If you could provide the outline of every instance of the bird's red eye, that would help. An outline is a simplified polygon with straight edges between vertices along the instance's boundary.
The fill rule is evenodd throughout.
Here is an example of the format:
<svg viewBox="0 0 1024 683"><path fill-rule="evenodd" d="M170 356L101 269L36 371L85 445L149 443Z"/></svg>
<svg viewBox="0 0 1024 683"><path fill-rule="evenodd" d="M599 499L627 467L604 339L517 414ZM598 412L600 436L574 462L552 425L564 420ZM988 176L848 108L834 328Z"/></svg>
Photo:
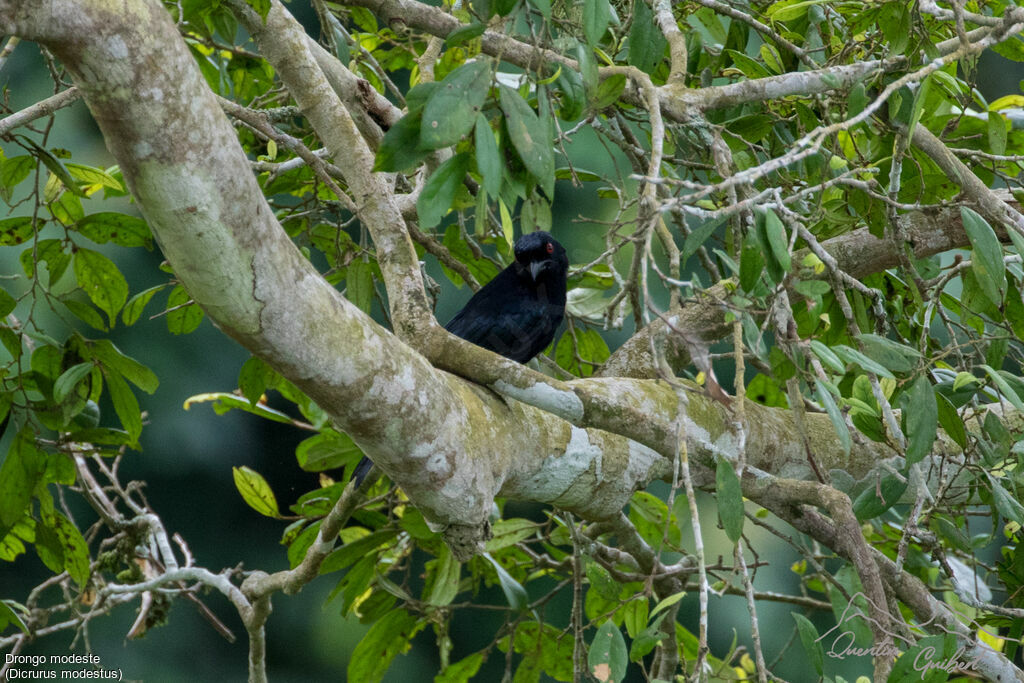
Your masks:
<svg viewBox="0 0 1024 683"><path fill-rule="evenodd" d="M546 243L545 247L548 254L552 254L554 252L554 248L553 244L549 242L550 243Z"/></svg>

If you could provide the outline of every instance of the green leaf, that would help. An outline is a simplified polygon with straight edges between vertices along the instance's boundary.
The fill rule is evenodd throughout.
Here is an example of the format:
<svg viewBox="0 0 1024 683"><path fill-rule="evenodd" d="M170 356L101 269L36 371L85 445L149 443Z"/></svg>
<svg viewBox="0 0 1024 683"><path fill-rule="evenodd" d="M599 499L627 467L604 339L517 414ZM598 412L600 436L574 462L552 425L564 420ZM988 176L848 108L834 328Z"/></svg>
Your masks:
<svg viewBox="0 0 1024 683"><path fill-rule="evenodd" d="M384 172L404 172L417 165L430 154L431 150L420 148L421 110L413 111L410 108L410 112L393 124L384 136L378 149L373 170Z"/></svg>
<svg viewBox="0 0 1024 683"><path fill-rule="evenodd" d="M247 467L232 467L234 482L244 501L257 512L265 516L276 518L280 517L278 505L273 492L266 480L257 472Z"/></svg>
<svg viewBox="0 0 1024 683"><path fill-rule="evenodd" d="M511 142L527 169L550 198L554 182L554 162L552 142L545 134L546 128L526 101L514 90L505 86L499 86L501 108L506 117L505 121Z"/></svg>
<svg viewBox="0 0 1024 683"><path fill-rule="evenodd" d="M722 220L706 222L697 227L686 237L681 254L681 259L684 262L695 253L723 222Z"/></svg>
<svg viewBox="0 0 1024 683"><path fill-rule="evenodd" d="M779 52L774 46L768 43L762 43L759 49L759 55L764 63L773 74L779 74L783 73L784 69Z"/></svg>
<svg viewBox="0 0 1024 683"><path fill-rule="evenodd" d="M48 205L49 210L55 219L65 226L70 226L84 217L84 210L78 197L71 193L62 193L59 197Z"/></svg>
<svg viewBox="0 0 1024 683"><path fill-rule="evenodd" d="M406 95L406 105L410 114L421 114L423 109L435 91L440 87L440 83L435 81L422 82L413 87Z"/></svg>
<svg viewBox="0 0 1024 683"><path fill-rule="evenodd" d="M568 69L563 69L556 81L557 89L561 93L560 102L559 117L567 121L574 121L581 116L586 105L586 92L581 74ZM581 45L580 47L581 54L590 54Z"/></svg>
<svg viewBox="0 0 1024 683"><path fill-rule="evenodd" d="M733 134L749 143L754 143L765 139L773 129L775 121L774 118L765 114L751 114L734 119L727 124L727 129Z"/></svg>
<svg viewBox="0 0 1024 683"><path fill-rule="evenodd" d="M589 672L594 678L602 683L619 683L624 679L629 659L625 641L620 630L610 618L599 628L589 646L588 659Z"/></svg>
<svg viewBox="0 0 1024 683"><path fill-rule="evenodd" d="M923 374L916 379L907 392L903 407L908 442L906 452L907 464L917 463L929 453L937 435L938 419L938 410L934 391L927 375Z"/></svg>
<svg viewBox="0 0 1024 683"><path fill-rule="evenodd" d="M501 223L503 236L510 250L514 243L514 227L510 212L503 199L499 199L499 212Z"/></svg>
<svg viewBox="0 0 1024 683"><path fill-rule="evenodd" d="M648 625L649 613L649 606L647 597L640 595L626 603L623 609L623 621L627 629L627 633L630 637L635 639Z"/></svg>
<svg viewBox="0 0 1024 683"><path fill-rule="evenodd" d="M834 353L845 362L860 365L865 371L872 372L879 376L895 380L895 376L885 367L852 348L844 345L837 345L830 348Z"/></svg>
<svg viewBox="0 0 1024 683"><path fill-rule="evenodd" d="M77 223L76 228L82 235L95 242L101 244L109 242L126 247L144 247L152 250L153 241L152 234L146 221L137 217L114 212L102 212L82 217Z"/></svg>
<svg viewBox="0 0 1024 683"><path fill-rule="evenodd" d="M570 276L568 285L571 290L578 287L607 290L614 286L615 280L610 267L606 264L601 263L592 265L588 270L578 272ZM571 264L570 270L577 270L583 267L583 264Z"/></svg>
<svg viewBox="0 0 1024 683"><path fill-rule="evenodd" d="M594 109L599 110L603 109L615 103L623 93L626 83L626 76L623 74L614 74L601 81L594 95L591 105Z"/></svg>
<svg viewBox="0 0 1024 683"><path fill-rule="evenodd" d="M0 318L4 318L16 308L17 302L5 289L0 288Z"/></svg>
<svg viewBox="0 0 1024 683"><path fill-rule="evenodd" d="M253 355L244 362L239 372L238 386L243 396L249 401L250 405L256 405L267 389L275 379L275 372L261 359Z"/></svg>
<svg viewBox="0 0 1024 683"><path fill-rule="evenodd" d="M1008 337L998 337L990 340L985 351L985 362L989 365L995 367L1001 367L1008 351L1009 341Z"/></svg>
<svg viewBox="0 0 1024 683"><path fill-rule="evenodd" d="M522 610L526 608L529 602L529 597L524 587L509 574L501 564L497 562L491 554L485 552L483 555L493 566L497 574L500 585L508 603L514 610Z"/></svg>
<svg viewBox="0 0 1024 683"><path fill-rule="evenodd" d="M74 270L78 284L98 308L107 313L111 326L115 323L117 314L126 303L129 291L127 282L114 263L101 253L80 247L74 254Z"/></svg>
<svg viewBox="0 0 1024 683"><path fill-rule="evenodd" d="M574 349L573 335L568 333L563 334L556 345L555 358L557 364L575 375L582 377L590 377L597 368L610 357L609 347L597 331L592 329L576 330Z"/></svg>
<svg viewBox="0 0 1024 683"><path fill-rule="evenodd" d="M1006 288L1005 268L1002 249L995 232L983 217L968 207L961 207L961 215L964 228L972 245L971 264L973 272L983 293L996 307L1001 305Z"/></svg>
<svg viewBox="0 0 1024 683"><path fill-rule="evenodd" d="M107 391L117 414L132 443L137 444L143 426L140 407L133 392L119 372L108 368L104 367L103 372L106 382Z"/></svg>
<svg viewBox="0 0 1024 683"><path fill-rule="evenodd" d="M346 297L361 310L366 314L370 314L374 291L372 267L369 263L358 257L350 263L346 272Z"/></svg>
<svg viewBox="0 0 1024 683"><path fill-rule="evenodd" d="M380 588L402 601L409 603L414 600L402 587L388 579L383 575L376 573L374 579Z"/></svg>
<svg viewBox="0 0 1024 683"><path fill-rule="evenodd" d="M810 347L813 353L833 372L840 375L845 373L846 367L844 362L826 345L820 341L815 339L810 341Z"/></svg>
<svg viewBox="0 0 1024 683"><path fill-rule="evenodd" d="M16 361L22 355L22 339L20 335L12 330L8 327L0 325L0 342Z"/></svg>
<svg viewBox="0 0 1024 683"><path fill-rule="evenodd" d="M1001 395L1012 404L1015 409L1020 412L1024 412L1024 402L1014 389L1010 385L995 369L988 365L984 364L979 366L984 369Z"/></svg>
<svg viewBox="0 0 1024 683"><path fill-rule="evenodd" d="M24 250L20 256L21 263L26 274L30 278L35 277L37 263L41 261L46 263L49 271L49 282L51 286L58 282L71 261L70 255L64 251L64 246L61 240L55 239L38 240L34 246Z"/></svg>
<svg viewBox="0 0 1024 683"><path fill-rule="evenodd" d="M24 136L18 136L18 139L24 142L33 149L34 155L59 179L66 189L80 197L85 198L86 194L81 190L78 184L68 171L61 160L48 150L44 148L31 139Z"/></svg>
<svg viewBox="0 0 1024 683"><path fill-rule="evenodd" d="M385 548L399 535L397 529L384 529L358 537L344 537L345 544L330 553L321 566L319 571L321 575L341 570L353 565L365 557L376 557L378 549ZM362 529L354 531L366 531Z"/></svg>
<svg viewBox="0 0 1024 683"><path fill-rule="evenodd" d="M35 165L35 159L30 155L18 155L4 160L0 166L0 187L4 188L7 197L10 198L10 191L17 185L28 177Z"/></svg>
<svg viewBox="0 0 1024 683"><path fill-rule="evenodd" d="M794 612L790 613L796 622L800 638L804 649L811 661L819 678L823 675L824 667L824 651L819 639L819 635L813 624L804 615Z"/></svg>
<svg viewBox="0 0 1024 683"><path fill-rule="evenodd" d="M44 525L52 530L62 550L62 563L61 570L66 571L81 589L87 585L90 574L90 560L88 546L80 531L60 512L55 511L48 515L44 515Z"/></svg>
<svg viewBox="0 0 1024 683"><path fill-rule="evenodd" d="M889 509L898 501L905 491L908 484L906 478L902 479L894 475L888 475L882 479L878 486L870 485L854 500L852 508L857 519L862 522L879 516Z"/></svg>
<svg viewBox="0 0 1024 683"><path fill-rule="evenodd" d="M848 427L841 413L838 408L830 391L825 387L823 382L819 381L816 386L816 395L820 402L827 412L836 432L845 455L849 455L852 443Z"/></svg>
<svg viewBox="0 0 1024 683"><path fill-rule="evenodd" d="M1016 522L1017 524L1024 525L1024 508L1019 501L1005 489L999 479L990 475L989 478L991 491L993 502L1000 515L1009 521Z"/></svg>
<svg viewBox="0 0 1024 683"><path fill-rule="evenodd" d="M146 306L155 294L165 288L167 285L158 285L138 293L129 299L122 312L122 321L127 325L132 325L138 321Z"/></svg>
<svg viewBox="0 0 1024 683"><path fill-rule="evenodd" d="M373 625L356 646L349 660L347 670L347 680L363 683L379 683L383 678L395 656L408 650L415 634L426 625L404 610L397 609L387 613Z"/></svg>
<svg viewBox="0 0 1024 683"><path fill-rule="evenodd" d="M656 67L663 58L667 43L655 21L652 9L645 0L634 0L628 44L628 63L651 75Z"/></svg>
<svg viewBox="0 0 1024 683"><path fill-rule="evenodd" d="M438 167L426 182L417 201L417 211L421 226L426 230L439 224L454 202L457 190L461 186L469 167L470 156L466 153L459 153L448 159Z"/></svg>
<svg viewBox="0 0 1024 683"><path fill-rule="evenodd" d="M503 161L492 130L484 114L478 114L475 126L475 147L477 167L483 180L483 187L488 195L495 198L499 197L501 189L503 174Z"/></svg>
<svg viewBox="0 0 1024 683"><path fill-rule="evenodd" d="M351 58L351 51L349 42L340 26L340 22L332 15L330 18L330 29L334 54L343 65L349 65Z"/></svg>
<svg viewBox="0 0 1024 683"><path fill-rule="evenodd" d="M661 642L663 635L660 630L660 624L668 614L667 612L657 617L634 638L630 651L630 660L639 662L645 657ZM654 679L653 683L660 679Z"/></svg>
<svg viewBox="0 0 1024 683"><path fill-rule="evenodd" d="M433 566L432 582L429 586L429 591L426 596L426 602L431 605L438 606L444 606L449 605L458 593L461 564L452 554L447 544L441 544L439 556Z"/></svg>
<svg viewBox="0 0 1024 683"><path fill-rule="evenodd" d="M4 631L8 625L12 623L26 635L30 635L29 629L22 618L22 614L27 615L29 611L24 606L12 600L0 600L0 634ZM1 543L7 539L0 539Z"/></svg>
<svg viewBox="0 0 1024 683"><path fill-rule="evenodd" d="M917 683L941 683L948 680L949 672L944 668L954 661L959 647L956 635L951 634L928 636L920 639L895 660L892 670L887 680L893 683L913 680Z"/></svg>
<svg viewBox="0 0 1024 683"><path fill-rule="evenodd" d="M59 298L72 314L79 319L95 329L106 332L109 328L101 313L88 303L76 300L67 296L64 296Z"/></svg>
<svg viewBox="0 0 1024 683"><path fill-rule="evenodd" d="M189 410L193 404L212 402L216 414L223 414L232 409L239 409L269 420L286 424L293 424L293 419L286 414L259 403L251 404L248 400L233 393L219 392L212 392L190 396L183 404L184 410Z"/></svg>
<svg viewBox="0 0 1024 683"><path fill-rule="evenodd" d="M904 3L894 2L883 5L877 16L877 22L890 49L896 54L902 53L906 48L913 31L910 12Z"/></svg>
<svg viewBox="0 0 1024 683"><path fill-rule="evenodd" d="M617 600L622 588L615 580L611 578L611 574L602 566L598 562L588 555L584 555L584 571L587 575L587 580L590 584L590 588L598 595L606 600Z"/></svg>
<svg viewBox="0 0 1024 683"><path fill-rule="evenodd" d="M831 286L827 282L820 280L801 280L794 283L794 287L795 291L809 298L819 300L822 296L826 294L831 290Z"/></svg>
<svg viewBox="0 0 1024 683"><path fill-rule="evenodd" d="M195 330L202 321L204 315L201 308L192 301L187 291L180 285L176 285L168 295L167 305L166 322L169 331L173 334L187 334Z"/></svg>
<svg viewBox="0 0 1024 683"><path fill-rule="evenodd" d="M66 398L70 395L75 388L93 369L94 365L89 362L84 362L73 366L61 374L54 384L53 393L53 398L56 403L63 403Z"/></svg>
<svg viewBox="0 0 1024 683"><path fill-rule="evenodd" d="M296 456L299 465L304 471L317 472L335 469L356 463L363 455L361 450L347 434L333 431L325 431L302 441L296 448Z"/></svg>
<svg viewBox="0 0 1024 683"><path fill-rule="evenodd" d="M484 652L476 652L449 666L443 670L434 677L434 683L467 683L472 677L476 675L480 667L484 660Z"/></svg>
<svg viewBox="0 0 1024 683"><path fill-rule="evenodd" d="M954 440L961 448L967 448L967 435L964 423L959 413L950 401L950 400L940 393L936 392L937 410L938 419L939 423L948 436Z"/></svg>
<svg viewBox="0 0 1024 683"><path fill-rule="evenodd" d="M930 76L921 81L914 94L913 103L910 120L907 126L907 134L908 138L912 137L914 129L920 120L924 112L924 108L932 80ZM905 31L900 34L900 39L905 43L907 36ZM897 3L890 3L888 7L895 7Z"/></svg>
<svg viewBox="0 0 1024 683"><path fill-rule="evenodd" d="M423 109L420 137L421 146L431 149L437 149L455 144L472 129L489 91L491 82L491 63L484 58L461 65L449 73L434 90Z"/></svg>
<svg viewBox="0 0 1024 683"><path fill-rule="evenodd" d="M551 16L551 0L529 0L529 3L535 7L542 15L546 20L550 20Z"/></svg>
<svg viewBox="0 0 1024 683"><path fill-rule="evenodd" d="M12 246L24 243L32 237L35 231L33 218L30 216L21 216L0 220L0 246Z"/></svg>
<svg viewBox="0 0 1024 683"><path fill-rule="evenodd" d="M92 167L70 162L65 162L64 164L71 176L84 183L96 185L101 185L117 191L123 191L123 187L120 182L106 171L102 169Z"/></svg>
<svg viewBox="0 0 1024 683"><path fill-rule="evenodd" d="M442 243L457 260L465 264L473 276L481 283L485 283L491 280L499 271L498 267L491 261L485 258L478 258L471 249L467 243L462 237L461 230L457 224L452 224L447 227ZM461 286L462 280L453 271L448 274L457 285Z"/></svg>
<svg viewBox="0 0 1024 683"><path fill-rule="evenodd" d="M100 339L89 343L89 347L92 357L96 358L102 365L115 371L147 393L152 394L159 385L159 379L151 370L136 360L124 354L108 339Z"/></svg>
<svg viewBox="0 0 1024 683"><path fill-rule="evenodd" d="M659 601L652 611L650 613L649 618L653 618L660 612L670 607L681 600L686 595L686 591L680 591L669 596Z"/></svg>
<svg viewBox="0 0 1024 683"><path fill-rule="evenodd" d="M722 456L718 456L716 468L716 493L715 498L717 503L719 516L726 534L733 543L737 543L741 537L744 523L744 505L740 482L733 467L732 463Z"/></svg>
<svg viewBox="0 0 1024 683"><path fill-rule="evenodd" d="M665 502L660 498L646 491L636 491L630 499L629 519L636 527L641 536L649 543L653 545L661 544L664 538L672 547L678 547L681 542L680 528L674 512L670 511Z"/></svg>
<svg viewBox="0 0 1024 683"><path fill-rule="evenodd" d="M993 51L1002 56L1013 61L1024 62L1024 39L1019 35L1014 35L991 47Z"/></svg>
<svg viewBox="0 0 1024 683"><path fill-rule="evenodd" d="M765 212L764 228L770 252L775 261L784 272L788 272L791 268L791 257L788 250L788 240L784 225L773 210L769 209Z"/></svg>
<svg viewBox="0 0 1024 683"><path fill-rule="evenodd" d="M536 534L539 525L535 521L519 518L500 520L493 525L492 536L485 544L485 551L494 552L511 546Z"/></svg>
<svg viewBox="0 0 1024 683"><path fill-rule="evenodd" d="M588 46L593 47L598 44L606 31L611 20L612 12L609 0L583 0L583 26L584 36Z"/></svg>
<svg viewBox="0 0 1024 683"><path fill-rule="evenodd" d="M60 574L64 569L64 550L56 531L50 526L45 523L37 523L35 527L35 541L34 546L38 557L49 570L55 574Z"/></svg>
<svg viewBox="0 0 1024 683"><path fill-rule="evenodd" d="M540 192L532 192L523 204L520 213L520 226L524 233L539 230L550 231L552 227L551 208L549 203Z"/></svg>
<svg viewBox="0 0 1024 683"><path fill-rule="evenodd" d="M14 438L0 467L0 538L4 537L11 528L23 518L35 489L46 468L46 455L35 446L35 434L30 427L25 427Z"/></svg>
<svg viewBox="0 0 1024 683"><path fill-rule="evenodd" d="M872 334L862 334L857 337L863 345L864 352L870 357L894 372L912 372L923 357L917 350L884 337Z"/></svg>
<svg viewBox="0 0 1024 683"><path fill-rule="evenodd" d="M741 251L739 280L741 289L746 292L752 292L759 282L765 265L764 256L760 243L754 231L749 231L744 238Z"/></svg>
<svg viewBox="0 0 1024 683"><path fill-rule="evenodd" d="M445 43L448 48L459 46L482 35L487 27L483 24L475 20L473 23L461 25L450 32L445 39Z"/></svg>
<svg viewBox="0 0 1024 683"><path fill-rule="evenodd" d="M732 49L728 49L724 51L732 60L734 65L746 76L750 79L756 79L768 77L772 75L766 67L759 62L747 55Z"/></svg>

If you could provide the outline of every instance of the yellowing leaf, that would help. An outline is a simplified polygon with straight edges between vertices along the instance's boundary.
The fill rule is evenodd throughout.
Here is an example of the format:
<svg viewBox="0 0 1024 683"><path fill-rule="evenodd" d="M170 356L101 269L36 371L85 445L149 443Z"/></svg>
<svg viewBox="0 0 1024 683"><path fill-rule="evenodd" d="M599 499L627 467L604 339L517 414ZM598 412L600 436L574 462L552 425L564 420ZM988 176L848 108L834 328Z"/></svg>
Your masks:
<svg viewBox="0 0 1024 683"><path fill-rule="evenodd" d="M233 467L233 476L236 487L247 504L262 515L276 518L280 516L278 505L272 490L264 478L258 473L247 467Z"/></svg>
<svg viewBox="0 0 1024 683"><path fill-rule="evenodd" d="M1014 108L1024 108L1024 95L1006 95L992 102L989 106L989 111L997 111Z"/></svg>

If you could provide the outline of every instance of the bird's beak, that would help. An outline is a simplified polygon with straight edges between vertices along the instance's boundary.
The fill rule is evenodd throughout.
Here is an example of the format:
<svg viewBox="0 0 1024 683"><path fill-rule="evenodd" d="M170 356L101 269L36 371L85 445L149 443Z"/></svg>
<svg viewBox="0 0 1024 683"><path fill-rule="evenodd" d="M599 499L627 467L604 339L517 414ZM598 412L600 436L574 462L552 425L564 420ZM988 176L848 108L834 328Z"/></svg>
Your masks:
<svg viewBox="0 0 1024 683"><path fill-rule="evenodd" d="M532 262L528 265L532 280L536 281L540 273L544 270L546 266L546 262L542 261L538 262Z"/></svg>

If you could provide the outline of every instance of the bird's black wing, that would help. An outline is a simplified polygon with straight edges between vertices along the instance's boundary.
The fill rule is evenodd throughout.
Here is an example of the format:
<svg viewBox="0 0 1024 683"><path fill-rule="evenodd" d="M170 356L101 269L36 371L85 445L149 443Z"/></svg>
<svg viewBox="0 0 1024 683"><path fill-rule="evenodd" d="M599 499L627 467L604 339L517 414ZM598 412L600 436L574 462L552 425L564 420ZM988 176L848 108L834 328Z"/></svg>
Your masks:
<svg viewBox="0 0 1024 683"><path fill-rule="evenodd" d="M446 325L446 329L459 337L518 362L525 363L542 351L551 341L563 315L562 307L539 300L521 284L513 273L506 269L473 296L463 309Z"/></svg>
<svg viewBox="0 0 1024 683"><path fill-rule="evenodd" d="M516 302L496 310L486 311L465 310L448 324L447 329L459 337L518 362L525 363L542 351L552 340L557 327L562 319L562 312L559 307L534 301Z"/></svg>

